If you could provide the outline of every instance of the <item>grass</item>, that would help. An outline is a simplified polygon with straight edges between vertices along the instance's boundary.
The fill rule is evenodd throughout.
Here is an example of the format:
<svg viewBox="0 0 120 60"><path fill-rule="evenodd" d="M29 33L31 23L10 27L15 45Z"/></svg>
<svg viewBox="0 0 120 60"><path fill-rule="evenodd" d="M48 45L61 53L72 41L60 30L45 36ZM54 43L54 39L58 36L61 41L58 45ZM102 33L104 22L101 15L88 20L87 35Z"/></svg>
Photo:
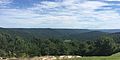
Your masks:
<svg viewBox="0 0 120 60"><path fill-rule="evenodd" d="M120 57L81 57L83 58L79 58L69 59L62 59L65 60L120 60Z"/></svg>
<svg viewBox="0 0 120 60"><path fill-rule="evenodd" d="M120 53L115 53L117 54L114 54L110 56L98 56L86 57L77 58L67 59L56 59L59 60L120 60ZM29 58L21 59L16 59L17 60L40 60L39 57L34 57L36 58L28 59ZM14 59L12 59L12 60L16 60ZM9 59L8 58L8 60L9 60Z"/></svg>
<svg viewBox="0 0 120 60"><path fill-rule="evenodd" d="M65 60L120 60L120 53L116 53L116 54L111 55L113 56L105 56L97 57L99 56L89 57L84 57L80 58L68 59L62 59Z"/></svg>
<svg viewBox="0 0 120 60"><path fill-rule="evenodd" d="M120 58L118 57L82 57L84 58L74 59L77 60L120 60Z"/></svg>

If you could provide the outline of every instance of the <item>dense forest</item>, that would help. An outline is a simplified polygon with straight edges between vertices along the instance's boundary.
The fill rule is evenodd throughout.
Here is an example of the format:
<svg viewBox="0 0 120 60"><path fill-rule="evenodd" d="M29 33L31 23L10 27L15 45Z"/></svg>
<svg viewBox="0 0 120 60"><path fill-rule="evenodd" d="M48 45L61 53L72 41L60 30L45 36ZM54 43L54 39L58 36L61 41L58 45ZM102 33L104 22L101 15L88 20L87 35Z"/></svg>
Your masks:
<svg viewBox="0 0 120 60"><path fill-rule="evenodd" d="M38 28L38 29L33 28L27 29L29 28L0 28L0 56L3 57L30 57L37 56L52 55L56 56L63 55L72 55L89 56L108 56L114 53L120 52L120 30L117 30L117 32L110 30L96 30L78 29L50 29Z"/></svg>

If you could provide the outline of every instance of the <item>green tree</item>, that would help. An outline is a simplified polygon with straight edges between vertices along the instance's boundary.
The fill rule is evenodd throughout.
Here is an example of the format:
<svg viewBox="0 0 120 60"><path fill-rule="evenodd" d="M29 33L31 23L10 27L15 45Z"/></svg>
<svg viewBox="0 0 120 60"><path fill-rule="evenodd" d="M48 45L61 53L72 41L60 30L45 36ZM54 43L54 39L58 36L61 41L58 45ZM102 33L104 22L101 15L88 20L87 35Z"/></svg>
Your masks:
<svg viewBox="0 0 120 60"><path fill-rule="evenodd" d="M95 48L96 46L95 53L97 55L110 55L115 52L117 48L116 45L115 40L114 42L113 38L109 37L101 37L101 38L95 41Z"/></svg>

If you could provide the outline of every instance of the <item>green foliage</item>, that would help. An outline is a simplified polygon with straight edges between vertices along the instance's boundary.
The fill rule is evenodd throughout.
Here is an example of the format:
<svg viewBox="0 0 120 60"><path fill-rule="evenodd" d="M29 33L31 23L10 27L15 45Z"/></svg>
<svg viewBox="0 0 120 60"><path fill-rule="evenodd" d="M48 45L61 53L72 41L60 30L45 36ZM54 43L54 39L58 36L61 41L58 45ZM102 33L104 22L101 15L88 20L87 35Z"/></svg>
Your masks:
<svg viewBox="0 0 120 60"><path fill-rule="evenodd" d="M112 39L114 38L108 37L103 37L95 41L95 44L96 50L95 54L98 53L97 55L109 55L116 51L117 47L115 46L117 46L114 40Z"/></svg>
<svg viewBox="0 0 120 60"><path fill-rule="evenodd" d="M112 54L120 51L120 47L119 38L117 37L120 37L118 34L116 39L116 35L109 34L107 35L106 33L94 31L92 32L90 32L87 30L80 32L77 31L79 30L55 30L49 29L51 30L42 29L44 30L36 29L4 29L0 29L0 56L5 57L32 57L36 56L53 55L57 56L62 55L73 55L90 56L103 56L110 55ZM43 31L45 30L45 32Z"/></svg>

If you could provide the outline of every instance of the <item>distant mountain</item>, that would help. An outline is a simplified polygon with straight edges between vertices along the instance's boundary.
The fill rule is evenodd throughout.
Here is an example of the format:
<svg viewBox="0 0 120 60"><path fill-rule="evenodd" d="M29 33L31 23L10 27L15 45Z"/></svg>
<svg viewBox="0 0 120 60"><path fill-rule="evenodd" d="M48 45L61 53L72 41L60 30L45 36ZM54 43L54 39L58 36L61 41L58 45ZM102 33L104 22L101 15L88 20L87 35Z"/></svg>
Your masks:
<svg viewBox="0 0 120 60"><path fill-rule="evenodd" d="M108 30L110 29L106 30L105 29L99 30L95 30L81 29L58 29L44 28L0 28L0 34L5 33L11 35L13 37L18 36L24 38L22 39L30 40L34 38L39 38L44 40L47 39L52 38L59 39L63 39L63 40L67 39L70 40L68 39L75 40L83 40L81 41L88 40L93 40L101 36L106 35L113 35L113 36L115 35L110 33L115 33L120 31L119 29L114 29Z"/></svg>
<svg viewBox="0 0 120 60"><path fill-rule="evenodd" d="M31 37L33 37L43 39L55 38L58 39L69 39L71 36L70 35L78 34L90 32L90 30L84 29L57 29L43 28L0 28L0 32L4 32L13 36L14 37L15 36L19 36L26 39L31 39Z"/></svg>
<svg viewBox="0 0 120 60"><path fill-rule="evenodd" d="M120 29L99 29L101 30L96 30L98 31L111 33L120 32Z"/></svg>
<svg viewBox="0 0 120 60"><path fill-rule="evenodd" d="M111 34L114 34L117 35L115 34L120 35L120 32L116 32Z"/></svg>
<svg viewBox="0 0 120 60"><path fill-rule="evenodd" d="M92 31L88 32L79 34L75 34L71 35L72 38L82 40L94 40L101 36L108 35L109 35L109 33L98 31Z"/></svg>

